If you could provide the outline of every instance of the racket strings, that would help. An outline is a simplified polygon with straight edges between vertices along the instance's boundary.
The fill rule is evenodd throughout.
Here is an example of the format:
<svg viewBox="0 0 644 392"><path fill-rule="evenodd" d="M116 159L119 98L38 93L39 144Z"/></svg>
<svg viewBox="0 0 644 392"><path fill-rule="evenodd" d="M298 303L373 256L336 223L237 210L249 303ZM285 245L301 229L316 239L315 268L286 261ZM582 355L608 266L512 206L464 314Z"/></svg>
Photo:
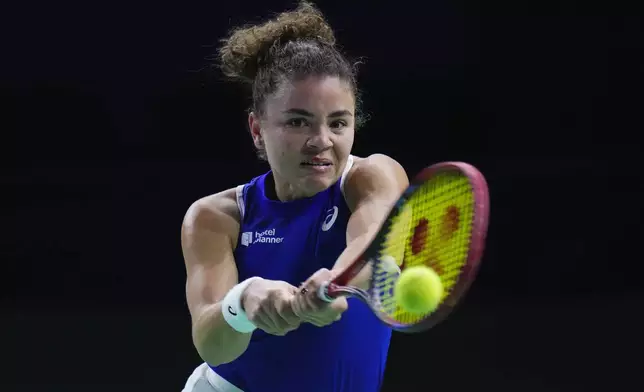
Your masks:
<svg viewBox="0 0 644 392"><path fill-rule="evenodd" d="M400 208L398 214L393 217L391 226L380 252L380 256L374 263L374 267L371 292L382 312L387 316L402 324L414 324L425 318L430 314L417 314L406 312L397 305L394 299L394 287L399 274L398 269L391 265L398 265L403 269L418 265L426 265L434 269L440 276L444 287L443 302L457 282L467 259L471 236L474 207L472 188L468 179L458 173L446 172L437 175L417 188Z"/></svg>

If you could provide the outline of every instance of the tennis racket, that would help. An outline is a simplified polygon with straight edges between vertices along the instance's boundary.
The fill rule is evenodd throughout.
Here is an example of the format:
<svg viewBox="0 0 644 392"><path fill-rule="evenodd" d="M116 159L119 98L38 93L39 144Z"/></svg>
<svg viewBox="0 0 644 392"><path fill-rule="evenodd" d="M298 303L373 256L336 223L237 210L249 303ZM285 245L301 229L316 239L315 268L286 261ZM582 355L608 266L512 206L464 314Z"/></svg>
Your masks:
<svg viewBox="0 0 644 392"><path fill-rule="evenodd" d="M427 167L416 176L393 207L374 238L362 255L333 280L321 286L317 294L321 299L329 302L341 296L356 297L366 303L381 320L395 330L412 333L427 330L444 319L464 295L475 278L482 255L487 231L489 211L489 199L487 183L483 175L472 165L461 162L444 162ZM394 286L402 271L416 265L426 265L434 269L440 277L444 288L443 295L437 308L426 314L410 313L400 308L394 299ZM350 285L351 280L365 268L370 268L371 277L368 289L364 290Z"/></svg>

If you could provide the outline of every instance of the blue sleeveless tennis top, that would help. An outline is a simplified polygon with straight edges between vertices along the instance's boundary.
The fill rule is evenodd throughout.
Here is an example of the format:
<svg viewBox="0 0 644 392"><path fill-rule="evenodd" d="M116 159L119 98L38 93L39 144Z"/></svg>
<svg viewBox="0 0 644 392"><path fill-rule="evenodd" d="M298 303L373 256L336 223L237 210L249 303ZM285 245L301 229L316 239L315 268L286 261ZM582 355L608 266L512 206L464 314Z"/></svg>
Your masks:
<svg viewBox="0 0 644 392"><path fill-rule="evenodd" d="M349 307L340 320L329 326L320 328L307 323L282 337L267 334L260 330L254 331L248 349L233 362L211 367L217 374L245 392L378 392L382 382L391 334L391 330L377 319L365 304L356 299L349 299ZM255 276L273 280L283 280L297 287L320 268L331 269L346 245L346 230L350 211L344 199L342 188L344 178L353 161L351 156L341 179L328 189L309 198L285 202L268 199L265 191L271 172L255 178L245 185L238 187L238 202L242 218L239 239L234 253L239 274L239 281Z"/></svg>

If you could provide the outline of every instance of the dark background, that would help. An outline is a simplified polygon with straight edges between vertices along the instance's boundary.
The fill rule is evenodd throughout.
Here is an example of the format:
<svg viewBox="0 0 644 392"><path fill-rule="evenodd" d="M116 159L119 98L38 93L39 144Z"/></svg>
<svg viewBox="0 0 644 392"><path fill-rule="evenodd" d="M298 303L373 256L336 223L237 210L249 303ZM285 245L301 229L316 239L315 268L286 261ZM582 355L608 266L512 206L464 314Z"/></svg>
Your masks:
<svg viewBox="0 0 644 392"><path fill-rule="evenodd" d="M410 175L425 165L444 160L465 160L479 167L489 180L492 208L488 245L480 275L464 303L450 319L423 335L394 335L384 391L417 390L464 391L539 391L634 390L641 387L642 309L643 178L640 169L644 76L644 19L626 8L584 10L576 3L465 3L443 0L397 6L362 0L324 2L320 4L349 55L366 57L360 78L371 120L358 138L354 154L387 153L403 164ZM181 219L192 200L244 182L267 169L257 161L245 127L247 96L239 86L226 83L208 67L218 41L230 27L291 7L288 1L252 2L24 2L4 6L0 13L2 121L2 242L0 350L5 358L0 381L1 391L179 391L199 359L191 343L189 317L184 298L185 274L179 242Z"/></svg>

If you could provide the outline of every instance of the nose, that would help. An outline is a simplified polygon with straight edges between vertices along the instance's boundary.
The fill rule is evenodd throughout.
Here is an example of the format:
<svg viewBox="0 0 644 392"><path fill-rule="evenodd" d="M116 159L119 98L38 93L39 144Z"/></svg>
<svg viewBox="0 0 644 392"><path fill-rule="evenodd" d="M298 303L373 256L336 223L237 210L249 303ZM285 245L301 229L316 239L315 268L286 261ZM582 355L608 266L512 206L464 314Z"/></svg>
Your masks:
<svg viewBox="0 0 644 392"><path fill-rule="evenodd" d="M306 146L312 149L319 151L327 150L333 146L333 142L331 138L331 133L327 126L321 126L309 137L307 141Z"/></svg>

